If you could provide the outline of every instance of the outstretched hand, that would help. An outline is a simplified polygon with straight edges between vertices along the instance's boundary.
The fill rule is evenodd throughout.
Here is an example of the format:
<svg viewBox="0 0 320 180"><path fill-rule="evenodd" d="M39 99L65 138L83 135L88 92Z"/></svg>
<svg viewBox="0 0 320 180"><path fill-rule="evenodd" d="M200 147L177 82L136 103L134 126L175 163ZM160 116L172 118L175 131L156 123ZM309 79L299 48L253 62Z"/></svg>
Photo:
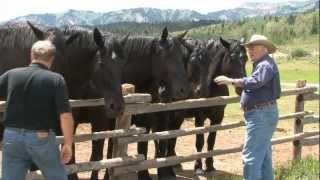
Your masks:
<svg viewBox="0 0 320 180"><path fill-rule="evenodd" d="M233 84L234 80L235 79L229 78L228 77L221 75L223 76L219 76L214 79L214 82L218 84L219 85L229 85Z"/></svg>

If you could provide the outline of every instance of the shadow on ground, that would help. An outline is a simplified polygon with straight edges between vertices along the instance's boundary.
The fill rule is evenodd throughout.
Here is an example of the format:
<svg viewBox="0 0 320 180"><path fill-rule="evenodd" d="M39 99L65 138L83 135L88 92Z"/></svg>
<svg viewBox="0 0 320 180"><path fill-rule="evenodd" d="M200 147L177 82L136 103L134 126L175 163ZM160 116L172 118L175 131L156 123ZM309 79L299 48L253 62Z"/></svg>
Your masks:
<svg viewBox="0 0 320 180"><path fill-rule="evenodd" d="M194 171L189 169L184 169L186 170L180 170L176 172L177 177L176 180L242 180L242 176L228 172L220 170L216 170L215 172L209 174L197 176L194 175ZM128 176L130 177L130 180L138 180L135 173L133 173L132 176ZM152 173L150 173L150 177L151 176L153 180L157 180L158 179L156 174ZM79 179L82 180L88 180L90 179L84 178Z"/></svg>

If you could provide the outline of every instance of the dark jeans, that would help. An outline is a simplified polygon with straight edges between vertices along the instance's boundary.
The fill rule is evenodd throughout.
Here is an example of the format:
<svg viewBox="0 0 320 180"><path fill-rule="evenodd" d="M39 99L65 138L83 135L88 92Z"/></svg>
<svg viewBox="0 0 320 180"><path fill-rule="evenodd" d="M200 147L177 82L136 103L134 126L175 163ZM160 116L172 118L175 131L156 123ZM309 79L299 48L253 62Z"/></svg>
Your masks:
<svg viewBox="0 0 320 180"><path fill-rule="evenodd" d="M27 172L30 168L31 163L34 162L39 168L44 176L48 180L68 180L64 169L64 165L61 163L60 158L58 146L55 143L55 134L51 131L49 132L48 137L39 137L36 132L29 131L25 131L13 130L9 128L4 131L3 145L2 164L2 180L25 180Z"/></svg>

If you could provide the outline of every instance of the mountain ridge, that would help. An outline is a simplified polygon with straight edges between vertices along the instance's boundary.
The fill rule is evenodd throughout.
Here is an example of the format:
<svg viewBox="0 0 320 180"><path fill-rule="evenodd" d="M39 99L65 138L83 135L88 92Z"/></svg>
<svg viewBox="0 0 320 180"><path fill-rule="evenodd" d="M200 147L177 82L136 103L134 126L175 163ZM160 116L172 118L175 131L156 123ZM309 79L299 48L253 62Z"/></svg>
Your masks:
<svg viewBox="0 0 320 180"><path fill-rule="evenodd" d="M240 7L232 9L216 11L203 14L193 10L181 9L182 10L174 9L167 9L163 10L155 8L143 8L123 9L118 11L102 12L96 12L89 10L77 10L71 9L63 13L32 14L15 18L4 23L7 24L15 23L28 20L37 24L42 24L48 26L82 25L91 26L103 25L122 22L154 23L161 22L199 21L202 20L216 20L237 21L246 18L269 15L282 16L306 11L315 8L319 8L319 0L310 0L306 1L291 1L279 3L265 3L253 2L245 3Z"/></svg>

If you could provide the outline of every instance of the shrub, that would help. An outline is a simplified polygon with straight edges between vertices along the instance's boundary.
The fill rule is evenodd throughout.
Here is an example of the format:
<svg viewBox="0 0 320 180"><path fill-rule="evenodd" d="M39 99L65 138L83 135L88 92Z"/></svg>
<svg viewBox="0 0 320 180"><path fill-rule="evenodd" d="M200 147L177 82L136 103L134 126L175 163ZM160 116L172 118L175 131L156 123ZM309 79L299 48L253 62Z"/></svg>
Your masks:
<svg viewBox="0 0 320 180"><path fill-rule="evenodd" d="M294 58L305 57L310 55L310 53L301 48L296 48L298 49L294 49L291 53L291 57Z"/></svg>

